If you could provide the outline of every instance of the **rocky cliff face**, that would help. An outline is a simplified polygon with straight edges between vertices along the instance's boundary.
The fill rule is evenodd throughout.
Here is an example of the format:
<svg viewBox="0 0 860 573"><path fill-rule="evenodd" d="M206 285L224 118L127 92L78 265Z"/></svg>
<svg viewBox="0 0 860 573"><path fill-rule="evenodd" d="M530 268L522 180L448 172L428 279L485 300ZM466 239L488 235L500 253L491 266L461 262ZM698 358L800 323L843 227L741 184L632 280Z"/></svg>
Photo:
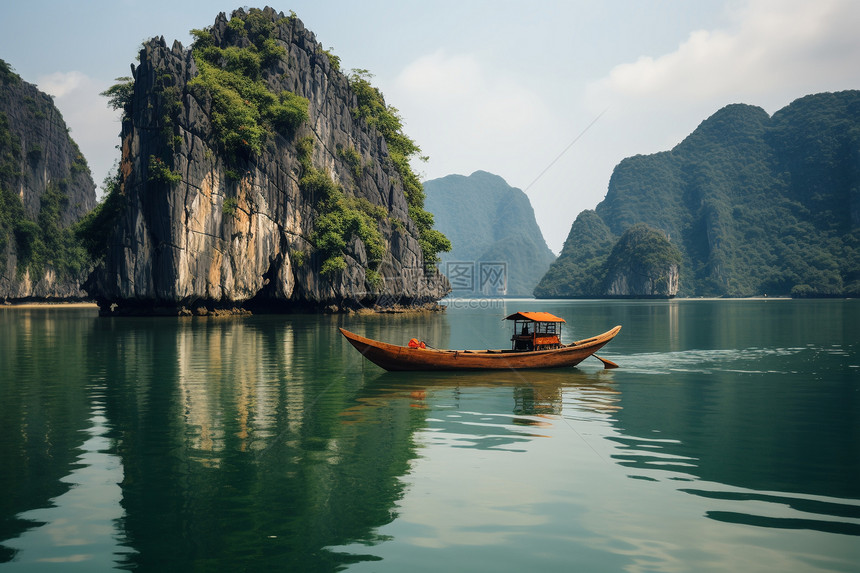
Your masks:
<svg viewBox="0 0 860 573"><path fill-rule="evenodd" d="M194 84L202 72L193 52L176 42L169 47L161 37L147 42L142 49L122 130L122 155L119 193L123 199L103 261L85 286L104 309L259 306L287 309L302 307L347 309L362 306L418 305L438 301L449 289L447 281L434 270L425 273L418 228L410 216L402 181L393 164L383 135L354 114L357 102L348 80L300 20L266 9L262 11L235 11L230 19L222 13L202 37L228 60L246 47L257 53L247 33L251 22L270 30L265 47L279 57L262 56L259 77L266 90L283 100L289 93L307 99L307 118L298 125L270 130L255 148L250 126L228 126L221 94ZM373 213L373 229L352 225L359 219L334 220L335 233L345 245L340 249L341 269L321 273L325 257L319 223L327 205ZM332 185L308 185L311 172ZM226 129L239 138L225 145ZM369 234L382 238L370 248ZM326 188L339 197L323 196ZM238 99L233 106L251 105Z"/></svg>
<svg viewBox="0 0 860 573"><path fill-rule="evenodd" d="M69 228L96 205L95 187L86 163L51 97L23 80L0 59L0 299L9 301L30 300L82 299L88 296L79 286L89 269L80 253L73 253Z"/></svg>

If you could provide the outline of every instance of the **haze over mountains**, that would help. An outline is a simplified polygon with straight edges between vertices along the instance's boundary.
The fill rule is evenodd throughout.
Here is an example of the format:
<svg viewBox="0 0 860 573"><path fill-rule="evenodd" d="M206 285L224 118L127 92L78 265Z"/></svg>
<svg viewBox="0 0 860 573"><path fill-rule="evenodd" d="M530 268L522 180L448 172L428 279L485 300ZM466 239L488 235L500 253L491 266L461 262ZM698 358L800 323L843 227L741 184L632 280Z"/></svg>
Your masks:
<svg viewBox="0 0 860 573"><path fill-rule="evenodd" d="M427 209L434 214L436 227L452 241L452 251L441 255L440 268L452 283L452 296L502 295L511 296L532 296L532 291L556 257L547 246L536 220L530 201L523 191L509 186L500 176L478 170L469 176L453 175L424 182Z"/></svg>

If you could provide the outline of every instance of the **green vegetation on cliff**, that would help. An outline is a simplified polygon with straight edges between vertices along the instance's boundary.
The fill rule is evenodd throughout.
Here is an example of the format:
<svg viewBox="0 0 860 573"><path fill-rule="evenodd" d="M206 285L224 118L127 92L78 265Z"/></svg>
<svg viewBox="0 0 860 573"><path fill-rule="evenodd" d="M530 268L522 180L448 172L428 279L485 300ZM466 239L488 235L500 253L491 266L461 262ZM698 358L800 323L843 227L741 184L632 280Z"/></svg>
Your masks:
<svg viewBox="0 0 860 573"><path fill-rule="evenodd" d="M21 224L16 232L19 248L20 263L31 271L32 279L42 278L47 265L53 267L59 277L65 279L78 276L90 263L89 257L77 238L74 226L65 228L60 225L62 211L68 206L67 181L60 181L56 186L50 185L40 199L40 211L36 222Z"/></svg>
<svg viewBox="0 0 860 573"><path fill-rule="evenodd" d="M677 247L670 243L663 233L643 223L637 223L627 229L613 247L605 264L606 276L604 284L608 296L644 296L673 297L676 293L678 272L681 261L681 255Z"/></svg>
<svg viewBox="0 0 860 573"><path fill-rule="evenodd" d="M19 228L32 222L27 218L22 204L18 196L13 192L14 184L20 175L19 170L21 155L20 138L10 129L8 119L5 113L0 112L0 273L6 269L6 248L10 240L17 240ZM20 78L4 60L0 59L0 86L21 82Z"/></svg>
<svg viewBox="0 0 860 573"><path fill-rule="evenodd" d="M6 249L13 241L17 258L17 279L29 271L31 281L35 282L43 277L48 267L52 268L61 280L77 277L90 263L85 251L75 236L74 229L61 221L69 206L69 186L76 173L89 173L89 168L79 149L63 129L62 134L71 153L71 161L62 178L51 182L40 193L38 203L39 207L35 216L28 214L21 199L15 190L21 187L23 165L34 166L45 159L42 142L31 143L25 158L20 136L11 128L8 116L1 108L7 105L18 106L24 115L24 127L43 120L48 116L43 104L28 96L23 107L7 87L16 86L25 91L26 85L4 60L0 60L0 98L3 104L0 108L0 274L7 269Z"/></svg>
<svg viewBox="0 0 860 573"><path fill-rule="evenodd" d="M663 234L643 223L639 223L628 228L612 249L607 262L608 268L613 268L623 265L627 266L638 265L655 268L664 267L670 265L679 265L681 261L681 255L678 249L668 241Z"/></svg>
<svg viewBox="0 0 860 573"><path fill-rule="evenodd" d="M62 212L67 206L69 201L67 191L68 182L64 180L49 186L40 199L40 212L35 220L28 217L18 196L11 192L8 186L0 183L0 254L4 253L10 240L14 240L17 254L17 273L19 279L28 270L32 281L36 281L43 277L48 265L56 271L58 278L65 280L79 275L91 262L75 233L76 227L63 227L60 222ZM6 257L0 257L0 272L6 269Z"/></svg>
<svg viewBox="0 0 860 573"><path fill-rule="evenodd" d="M134 79L128 76L115 78L116 83L100 94L102 96L107 98L109 107L115 110L122 110L125 119L130 115L134 91Z"/></svg>
<svg viewBox="0 0 860 573"><path fill-rule="evenodd" d="M322 253L321 275L331 276L345 269L346 265L343 254L349 240L355 235L365 244L368 261L366 274L371 284L376 282L377 270L385 253L384 240L379 230L379 222L387 217L387 211L383 208L372 204L364 198L346 196L341 188L328 173L314 168L310 160L313 147L313 139L307 136L298 142L297 147L303 170L300 186L305 194L314 198L317 215L314 234L311 238L313 245Z"/></svg>
<svg viewBox="0 0 860 573"><path fill-rule="evenodd" d="M111 230L125 206L125 197L121 192L121 173L117 165L114 175L105 179L103 186L106 193L96 207L80 220L73 230L78 239L92 260L97 261L101 260L106 254Z"/></svg>
<svg viewBox="0 0 860 573"><path fill-rule="evenodd" d="M18 197L12 190L12 186L18 175L18 164L21 151L20 142L17 136L9 129L8 120L5 113L0 113L0 253L4 252L6 245L16 226L17 222L26 218L23 207ZM0 261L0 265L5 266L5 256ZM6 65L1 59L0 64Z"/></svg>
<svg viewBox="0 0 860 573"><path fill-rule="evenodd" d="M276 24L259 9L251 9L244 20L235 15L229 22L226 41L232 45L223 48L216 45L210 30L192 30L195 41L191 49L200 74L188 84L196 97L211 97L211 119L219 147L229 162L234 162L236 158L259 154L267 137L276 132L287 136L308 119L308 100L289 91L273 92L262 78L262 71L276 61L286 56L286 49L275 40ZM247 47L239 47L240 39L246 40Z"/></svg>
<svg viewBox="0 0 860 573"><path fill-rule="evenodd" d="M718 111L671 151L627 158L614 169L606 198L596 207L595 215L615 238L637 222L663 231L682 256L679 296L750 296L760 294L806 296L855 296L860 294L860 163L857 158L860 147L860 90L806 96L770 116L758 107L734 104ZM587 236L577 217L562 254L535 291L538 296L600 296L603 292L588 289L600 258L609 254L603 235L599 241ZM594 250L595 256L583 255L584 246Z"/></svg>
<svg viewBox="0 0 860 573"><path fill-rule="evenodd" d="M20 81L20 76L17 75L12 68L8 63L1 59L0 60L0 83L4 83L16 82Z"/></svg>
<svg viewBox="0 0 860 573"><path fill-rule="evenodd" d="M197 98L211 98L211 119L219 148L229 163L260 153L267 137L275 133L290 137L308 118L308 100L289 91L271 92L263 76L263 70L287 56L286 51L276 40L277 25L294 23L294 16L275 23L262 10L250 9L244 19L234 15L229 22L224 40L228 47L217 46L211 30L192 30L195 41L191 49L200 74L188 84ZM424 196L422 185L408 163L421 149L403 132L401 119L396 109L386 104L380 91L369 83L369 72L358 70L349 76L350 86L357 97L358 106L354 111L355 117L363 119L385 138L393 164L402 179L411 217L416 223L426 266L438 261L437 253L450 249L450 242L433 227L433 216L423 208ZM317 210L320 214L314 241L324 253L323 272L328 275L345 268L342 251L353 232L364 241L374 271L384 254L379 252L383 243L373 210L349 200L330 178L308 164L302 177L302 187L319 189ZM360 158L354 149L340 150L357 178L361 178ZM335 72L339 71L339 59L329 51L323 50ZM117 88L116 97L121 100L123 92Z"/></svg>
<svg viewBox="0 0 860 573"><path fill-rule="evenodd" d="M421 152L419 146L403 132L402 120L397 109L386 104L382 93L370 83L371 74L366 70L354 70L349 77L350 86L357 97L358 106L353 112L356 118L362 118L371 126L375 127L385 139L391 159L402 179L409 209L409 214L418 227L419 238L425 266L429 267L439 262L438 253L451 251L451 243L444 234L433 228L434 218L432 213L424 209L425 195L423 186L411 167L410 160Z"/></svg>

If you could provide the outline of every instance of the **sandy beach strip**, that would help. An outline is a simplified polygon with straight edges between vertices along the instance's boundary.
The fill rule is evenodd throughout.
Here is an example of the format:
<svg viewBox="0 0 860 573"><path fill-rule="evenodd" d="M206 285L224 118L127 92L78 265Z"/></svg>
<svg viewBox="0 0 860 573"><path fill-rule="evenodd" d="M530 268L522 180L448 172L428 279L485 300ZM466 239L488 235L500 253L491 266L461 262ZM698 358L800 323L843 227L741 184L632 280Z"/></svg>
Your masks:
<svg viewBox="0 0 860 573"><path fill-rule="evenodd" d="M25 303L18 303L0 304L0 310L29 309L62 309L66 308L70 309L75 308L75 309L86 308L98 309L98 305L96 303L86 302L71 302L67 303L61 302L29 302Z"/></svg>

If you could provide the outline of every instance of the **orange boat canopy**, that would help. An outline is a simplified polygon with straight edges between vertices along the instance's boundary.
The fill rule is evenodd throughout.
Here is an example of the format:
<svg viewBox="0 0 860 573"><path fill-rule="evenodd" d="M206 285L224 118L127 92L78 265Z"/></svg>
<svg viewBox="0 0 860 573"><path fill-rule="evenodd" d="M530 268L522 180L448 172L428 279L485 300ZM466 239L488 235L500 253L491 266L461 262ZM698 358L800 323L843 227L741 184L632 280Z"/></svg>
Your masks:
<svg viewBox="0 0 860 573"><path fill-rule="evenodd" d="M505 320L508 320L542 322L546 322L563 323L567 321L550 313L546 312L517 312L506 317Z"/></svg>

